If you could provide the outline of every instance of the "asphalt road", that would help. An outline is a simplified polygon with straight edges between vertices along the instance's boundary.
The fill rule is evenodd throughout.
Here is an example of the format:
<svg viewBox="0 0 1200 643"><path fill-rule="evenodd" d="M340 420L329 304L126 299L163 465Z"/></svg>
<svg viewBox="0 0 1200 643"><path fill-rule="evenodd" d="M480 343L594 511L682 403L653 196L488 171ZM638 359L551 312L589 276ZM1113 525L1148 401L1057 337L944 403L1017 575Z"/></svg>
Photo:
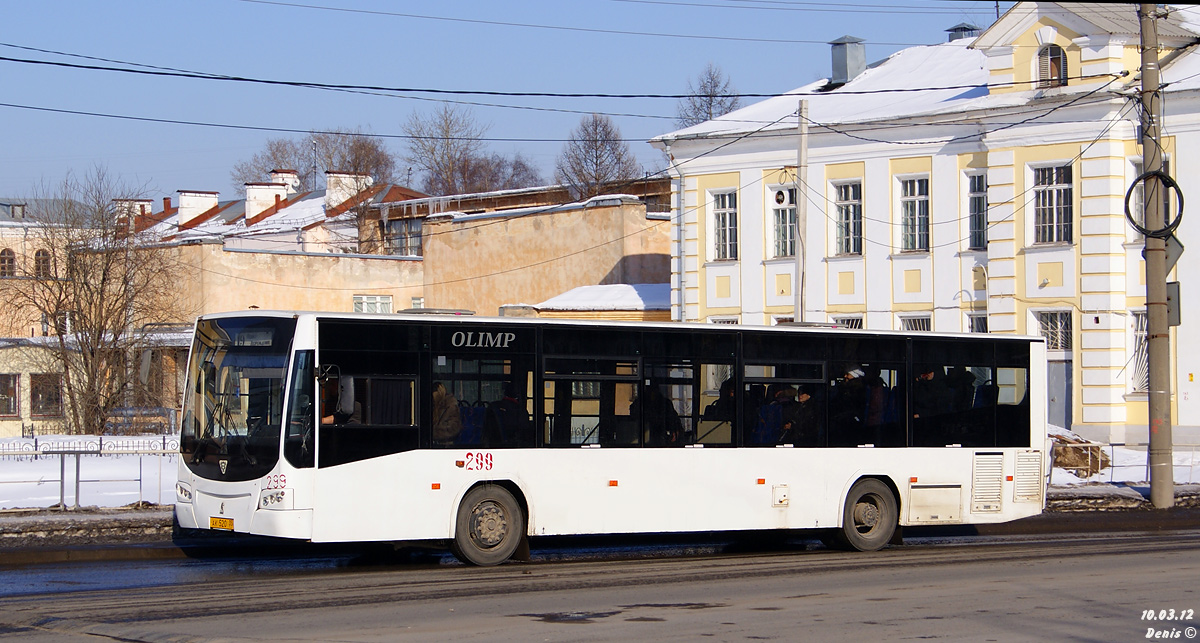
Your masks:
<svg viewBox="0 0 1200 643"><path fill-rule="evenodd" d="M1015 532L974 535L929 532L905 538L908 544L871 554L834 552L805 541L648 540L629 548L618 541L568 541L535 548L533 561L483 569L460 566L439 554L418 553L406 558L366 559L316 551L300 556L161 560L0 567L0 636L7 641L287 641L708 640L862 641L926 639L996 641L1133 641L1161 632L1174 640L1188 640L1200 623L1200 526L1194 512L1180 512L1168 529L1126 522L1126 530L1096 528L1097 524L1122 522L1120 514L1077 520L1064 528L1036 527ZM1174 609L1174 620L1146 620L1145 609L1165 618Z"/></svg>

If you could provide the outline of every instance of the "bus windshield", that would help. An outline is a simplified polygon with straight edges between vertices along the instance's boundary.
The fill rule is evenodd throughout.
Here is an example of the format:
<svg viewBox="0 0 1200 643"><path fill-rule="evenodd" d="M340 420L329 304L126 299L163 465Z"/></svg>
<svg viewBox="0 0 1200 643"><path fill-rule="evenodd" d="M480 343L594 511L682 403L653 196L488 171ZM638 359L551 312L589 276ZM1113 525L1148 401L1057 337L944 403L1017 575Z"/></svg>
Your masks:
<svg viewBox="0 0 1200 643"><path fill-rule="evenodd" d="M267 473L277 464L280 448L280 432L287 359L296 324L292 318L253 318L202 319L198 322L190 359L184 399L180 444L183 460L192 472L203 478L226 481L251 480Z"/></svg>

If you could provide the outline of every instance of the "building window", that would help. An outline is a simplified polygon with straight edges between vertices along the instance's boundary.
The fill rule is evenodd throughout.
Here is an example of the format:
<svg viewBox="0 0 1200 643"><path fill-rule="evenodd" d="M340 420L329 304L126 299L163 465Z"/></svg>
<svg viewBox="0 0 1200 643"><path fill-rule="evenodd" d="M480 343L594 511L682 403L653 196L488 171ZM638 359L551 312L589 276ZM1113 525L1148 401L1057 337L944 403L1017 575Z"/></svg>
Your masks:
<svg viewBox="0 0 1200 643"><path fill-rule="evenodd" d="M19 416L19 374L0 374L0 416L13 417Z"/></svg>
<svg viewBox="0 0 1200 643"><path fill-rule="evenodd" d="M0 278L11 278L16 276L16 270L15 253L10 249L6 248L0 251Z"/></svg>
<svg viewBox="0 0 1200 643"><path fill-rule="evenodd" d="M62 377L58 374L31 374L30 378L31 406L31 412L34 417L61 417L63 409L62 400Z"/></svg>
<svg viewBox="0 0 1200 643"><path fill-rule="evenodd" d="M929 180L925 178L901 180L902 250L907 251L929 251L929 199L928 190Z"/></svg>
<svg viewBox="0 0 1200 643"><path fill-rule="evenodd" d="M354 295L353 300L353 311L367 313L392 313L392 297L389 295Z"/></svg>
<svg viewBox="0 0 1200 643"><path fill-rule="evenodd" d="M1056 45L1047 45L1040 50L1038 56L1038 88L1049 88L1067 85L1067 62L1064 50Z"/></svg>
<svg viewBox="0 0 1200 643"><path fill-rule="evenodd" d="M969 244L969 248L975 250L985 250L987 246L987 213L988 209L987 194L987 184L986 173L968 175Z"/></svg>
<svg viewBox="0 0 1200 643"><path fill-rule="evenodd" d="M927 332L932 330L931 316L908 316L901 319L902 330L909 332Z"/></svg>
<svg viewBox="0 0 1200 643"><path fill-rule="evenodd" d="M1131 391L1137 393L1146 393L1149 389L1148 329L1148 317L1146 312L1133 312L1132 316L1133 326L1133 355L1130 361L1131 377Z"/></svg>
<svg viewBox="0 0 1200 643"><path fill-rule="evenodd" d="M850 316L848 317L836 317L832 318L833 323L842 328L851 329L863 329L863 318L859 316Z"/></svg>
<svg viewBox="0 0 1200 643"><path fill-rule="evenodd" d="M1047 351L1070 351L1072 347L1072 315L1070 311L1036 312L1040 333L1046 340Z"/></svg>
<svg viewBox="0 0 1200 643"><path fill-rule="evenodd" d="M1070 243L1072 238L1073 204L1072 169L1070 165L1034 169L1034 211L1035 243Z"/></svg>
<svg viewBox="0 0 1200 643"><path fill-rule="evenodd" d="M424 297L411 297L411 309L424 309Z"/></svg>
<svg viewBox="0 0 1200 643"><path fill-rule="evenodd" d="M738 256L738 242L737 197L736 192L714 193L713 202L714 259L719 260L736 260Z"/></svg>
<svg viewBox="0 0 1200 643"><path fill-rule="evenodd" d="M40 278L49 278L51 275L51 262L50 253L44 249L38 249L35 254L35 277Z"/></svg>
<svg viewBox="0 0 1200 643"><path fill-rule="evenodd" d="M773 208L774 258L796 257L797 225L796 198L796 188L776 190L774 198L776 206Z"/></svg>
<svg viewBox="0 0 1200 643"><path fill-rule="evenodd" d="M836 226L835 253L841 255L855 255L862 254L862 201L861 182L840 184L835 186Z"/></svg>
<svg viewBox="0 0 1200 643"><path fill-rule="evenodd" d="M975 313L967 315L968 325L968 332L973 333L988 333L988 328L987 313Z"/></svg>
<svg viewBox="0 0 1200 643"><path fill-rule="evenodd" d="M386 221L384 234L386 249L389 254L405 256L422 256L422 234L423 220L419 218L406 218Z"/></svg>

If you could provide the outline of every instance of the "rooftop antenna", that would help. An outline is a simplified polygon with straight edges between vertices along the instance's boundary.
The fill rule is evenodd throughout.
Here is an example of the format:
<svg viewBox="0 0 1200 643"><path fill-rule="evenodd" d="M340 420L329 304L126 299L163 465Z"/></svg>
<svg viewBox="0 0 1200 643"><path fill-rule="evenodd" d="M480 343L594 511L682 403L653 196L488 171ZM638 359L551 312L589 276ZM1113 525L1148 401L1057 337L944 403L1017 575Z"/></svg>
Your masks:
<svg viewBox="0 0 1200 643"><path fill-rule="evenodd" d="M316 187L317 167L317 142L314 135L311 139L312 151L312 169L310 177L310 191L315 191Z"/></svg>

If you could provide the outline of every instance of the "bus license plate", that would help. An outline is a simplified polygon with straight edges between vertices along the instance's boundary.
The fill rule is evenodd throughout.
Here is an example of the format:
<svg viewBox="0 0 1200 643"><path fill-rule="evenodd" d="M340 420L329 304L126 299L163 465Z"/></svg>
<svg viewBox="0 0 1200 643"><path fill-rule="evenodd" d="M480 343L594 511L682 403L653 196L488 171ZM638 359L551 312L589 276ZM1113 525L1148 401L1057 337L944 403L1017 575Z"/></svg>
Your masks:
<svg viewBox="0 0 1200 643"><path fill-rule="evenodd" d="M227 530L232 531L234 528L234 522L232 518L218 517L210 517L210 528L214 529Z"/></svg>

